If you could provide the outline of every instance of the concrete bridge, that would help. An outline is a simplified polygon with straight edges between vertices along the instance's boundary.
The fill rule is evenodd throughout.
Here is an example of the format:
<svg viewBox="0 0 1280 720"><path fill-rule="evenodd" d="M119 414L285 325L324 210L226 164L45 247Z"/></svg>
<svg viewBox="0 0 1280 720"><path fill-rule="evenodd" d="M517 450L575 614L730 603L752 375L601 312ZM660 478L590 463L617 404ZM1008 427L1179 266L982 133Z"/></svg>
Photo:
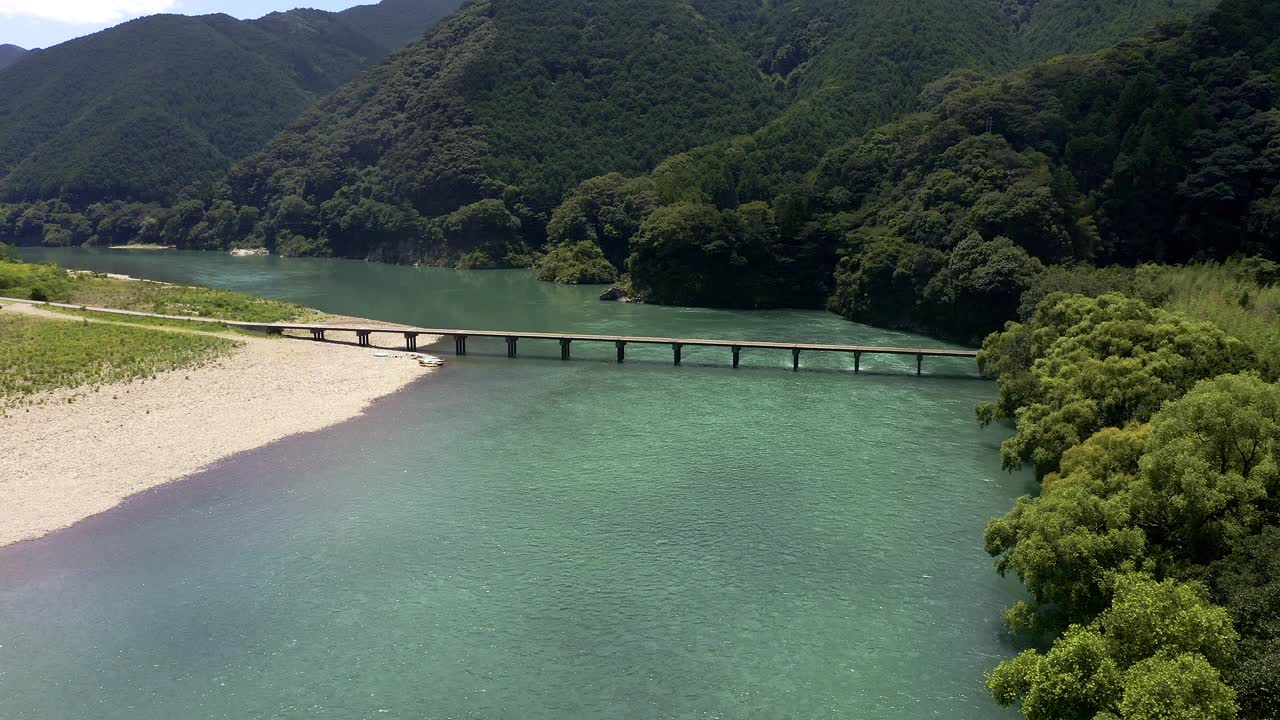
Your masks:
<svg viewBox="0 0 1280 720"><path fill-rule="evenodd" d="M288 331L309 332L314 340L326 340L326 332L343 332L356 334L360 346L371 346L370 336L376 333L403 335L406 350L416 350L418 336L445 336L453 338L455 354L466 356L468 338L504 338L508 357L517 358L519 340L541 340L558 341L562 360L570 360L573 343L602 343L615 345L617 362L624 363L627 345L659 345L672 347L674 365L681 365L683 349L687 347L716 347L730 350L733 368L739 367L742 350L747 349L790 351L793 370L799 370L801 354L807 352L848 354L853 356L855 372L859 372L863 355L915 356L918 375L922 373L924 357L976 358L977 350L967 350L797 343L765 341L654 337L449 329L390 328L279 323L255 323L225 322L230 326L278 334Z"/></svg>
<svg viewBox="0 0 1280 720"><path fill-rule="evenodd" d="M466 356L468 338L500 338L506 341L507 357L516 358L519 340L546 340L559 342L562 360L570 360L573 343L602 343L615 345L617 362L624 363L627 345L653 345L668 346L672 349L674 365L681 365L683 349L687 347L711 347L729 349L734 369L739 367L742 350L790 351L793 370L799 370L801 353L842 353L852 355L855 372L860 372L862 355L915 356L917 375L922 374L924 357L976 358L977 350L971 350L793 343L766 341L680 338L451 329L430 329L402 326L372 325L335 325L281 322L269 323L230 321L220 319L170 315L66 304L0 298L0 302L16 302L119 315L202 322L273 334L289 331L309 333L314 341L325 341L327 332L354 333L360 346L372 346L371 335L390 334L402 337L406 350L416 351L419 337L446 336L453 339L457 356Z"/></svg>

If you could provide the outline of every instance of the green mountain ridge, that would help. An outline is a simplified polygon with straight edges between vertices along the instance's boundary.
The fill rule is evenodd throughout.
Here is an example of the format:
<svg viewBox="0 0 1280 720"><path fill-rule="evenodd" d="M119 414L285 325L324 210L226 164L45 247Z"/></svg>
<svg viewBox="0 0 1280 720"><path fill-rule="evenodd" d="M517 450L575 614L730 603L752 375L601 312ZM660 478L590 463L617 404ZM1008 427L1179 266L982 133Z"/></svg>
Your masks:
<svg viewBox="0 0 1280 720"><path fill-rule="evenodd" d="M1206 0L1128 3L1043 0L1016 22L993 0L904 3L885 0L758 3L753 0L609 2L482 0L470 4L422 43L416 43L330 98L230 173L233 202L261 209L266 222L260 239L271 247L286 240L286 251L450 264L473 252L479 264L521 264L529 247L541 246L551 210L575 184L596 174L653 172L663 201L697 200L729 207L801 186L804 175L831 148L910 107L922 86L959 67L994 73L1015 67L1023 56L1045 57L1211 3ZM1074 6L1080 14L1072 28L1055 29ZM482 248L475 243L483 235L506 235Z"/></svg>
<svg viewBox="0 0 1280 720"><path fill-rule="evenodd" d="M170 200L191 183L216 179L231 163L256 149L315 101L398 47L413 29L415 37L456 6L455 0L436 2L391 2L334 13L306 9L271 14L257 20L241 21L225 15L188 16L156 14L35 53L0 76L0 195L12 200L61 197L80 204L103 199Z"/></svg>
<svg viewBox="0 0 1280 720"><path fill-rule="evenodd" d="M8 44L0 45L0 70L3 70L17 62L27 55L30 51L15 45Z"/></svg>

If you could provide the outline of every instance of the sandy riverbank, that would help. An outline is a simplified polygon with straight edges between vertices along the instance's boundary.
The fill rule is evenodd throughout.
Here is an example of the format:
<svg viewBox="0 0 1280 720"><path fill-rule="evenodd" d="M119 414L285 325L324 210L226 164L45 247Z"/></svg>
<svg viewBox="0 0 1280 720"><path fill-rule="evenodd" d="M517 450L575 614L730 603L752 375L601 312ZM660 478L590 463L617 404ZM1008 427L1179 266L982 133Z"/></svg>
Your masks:
<svg viewBox="0 0 1280 720"><path fill-rule="evenodd" d="M41 536L111 508L130 495L189 475L217 461L298 433L317 431L361 414L370 403L428 375L399 348L374 349L343 345L288 338L233 337L244 344L234 354L197 369L164 373L153 379L107 386L66 403L67 391L46 394L48 402L19 408L0 418L0 546ZM6 306L1 312L30 312L64 319L70 317L24 306ZM333 340L348 341L341 332L328 334ZM373 352L385 352L393 357L375 358Z"/></svg>

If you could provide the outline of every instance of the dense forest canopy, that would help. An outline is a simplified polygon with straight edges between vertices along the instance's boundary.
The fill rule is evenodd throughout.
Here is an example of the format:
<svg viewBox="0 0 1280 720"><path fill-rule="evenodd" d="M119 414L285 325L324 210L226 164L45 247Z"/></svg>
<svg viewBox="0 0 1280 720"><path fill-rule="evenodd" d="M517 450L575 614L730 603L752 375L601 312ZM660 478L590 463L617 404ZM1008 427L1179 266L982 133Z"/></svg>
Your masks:
<svg viewBox="0 0 1280 720"><path fill-rule="evenodd" d="M69 92L61 104L22 81L36 95L39 123L0 114L0 192L22 205L10 208L10 238L23 242L107 242L130 234L188 247L264 246L286 254L320 254L473 267L528 265L545 252L553 213L584 180L613 173L651 177L659 204L696 203L736 214L738 206L764 202L776 226L745 230L784 254L765 252L751 272L773 275L781 265L801 274L757 285L758 294L690 295L689 302L750 305L821 304L834 290L836 239L811 234L807 188L822 157L867 129L915 106L922 89L958 68L989 75L1081 45L1092 48L1150 22L1207 5L1211 2L1027 2L1017 13L996 0L930 0L907 4L888 0L644 0L640 2L474 0L431 34L339 89L218 182L218 169L247 152L366 54L345 40L407 27L394 16L416 5L410 0L388 0L371 8L353 8L337 18L300 12L264 17L254 49L292 42L284 26L332 33L326 54L303 63L314 75L272 65L253 76L261 56L238 58L245 49L212 19L181 18L186 37L162 51L182 57L212 44L222 47L199 74L205 87L242 89L225 103L242 111L262 103L249 122L226 122L225 114L205 112L182 81L151 77L160 108L133 85L110 91L126 103L105 102L91 117L66 110L93 104L84 87L102 83L66 69ZM613 273L597 265L594 279L625 274L627 253L609 249ZM558 251L560 271L542 275L574 282L574 252ZM85 40L102 42L133 30L127 25ZM108 227L89 220L89 214L114 218ZM39 218L59 216L49 233ZM805 288L788 289L802 275Z"/></svg>
<svg viewBox="0 0 1280 720"><path fill-rule="evenodd" d="M198 16L160 15L143 18L32 54L0 74L0 197L12 200L62 199L79 206L102 201L173 201L181 189L217 179L235 161L254 151L316 100L379 60L455 8L460 0L390 0L378 5L353 8L340 14L301 9L244 22L225 15Z"/></svg>
<svg viewBox="0 0 1280 720"><path fill-rule="evenodd" d="M829 296L831 308L853 319L976 340L1017 316L1024 295L1049 268L1065 264L1126 264L1220 259L1236 255L1276 257L1280 153L1276 36L1268 30L1278 18L1274 3L1234 0L1197 21L1169 23L1136 40L1090 55L1065 57L990 79L969 70L956 71L926 86L917 98L916 110L830 150L805 172L803 183L773 195L764 189L744 194L742 176L681 156L659 166L648 181L662 204L699 206L736 216L745 196L763 195L768 209L724 238L706 234L706 212L686 212L687 232L667 227L660 234L679 243L646 242L675 216L665 213L636 221L630 279L636 292L652 301L739 306L819 304ZM654 253L668 252L662 273L713 273L725 262L735 263L735 283L701 282L675 296L649 272ZM556 213L556 226L581 227L582 201L599 181L575 190Z"/></svg>

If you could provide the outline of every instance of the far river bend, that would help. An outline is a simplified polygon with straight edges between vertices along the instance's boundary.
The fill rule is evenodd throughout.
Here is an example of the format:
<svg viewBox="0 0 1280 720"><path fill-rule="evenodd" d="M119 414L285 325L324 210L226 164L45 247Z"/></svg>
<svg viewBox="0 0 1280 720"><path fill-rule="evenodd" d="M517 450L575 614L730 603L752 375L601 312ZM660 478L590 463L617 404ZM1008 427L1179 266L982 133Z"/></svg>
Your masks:
<svg viewBox="0 0 1280 720"><path fill-rule="evenodd" d="M981 546L982 527L1032 485L1029 475L1001 472L997 447L1007 430L977 426L972 408L995 388L973 377L972 361L926 359L924 378L914 377L914 358L865 358L862 376L840 371L850 358L803 357L807 371L791 373L789 353L746 352L737 372L724 351L686 349L684 367L672 368L668 348L629 348L625 367L611 363L613 347L574 348L575 360L561 363L557 344L521 343L519 360L505 359L503 346L472 339L469 354L436 374L335 429L293 438L241 455L44 539L0 549L0 718L19 719L385 718L574 720L579 718L972 719L1014 716L994 706L982 686L982 673L1013 652L998 616L1020 593L1015 580L998 578ZM170 252L24 249L24 258L161 280L229 288L303 303L323 310L424 326L938 346L937 341L850 324L828 313L801 311L735 312L602 303L597 289L551 286L522 271L460 272L338 261Z"/></svg>

